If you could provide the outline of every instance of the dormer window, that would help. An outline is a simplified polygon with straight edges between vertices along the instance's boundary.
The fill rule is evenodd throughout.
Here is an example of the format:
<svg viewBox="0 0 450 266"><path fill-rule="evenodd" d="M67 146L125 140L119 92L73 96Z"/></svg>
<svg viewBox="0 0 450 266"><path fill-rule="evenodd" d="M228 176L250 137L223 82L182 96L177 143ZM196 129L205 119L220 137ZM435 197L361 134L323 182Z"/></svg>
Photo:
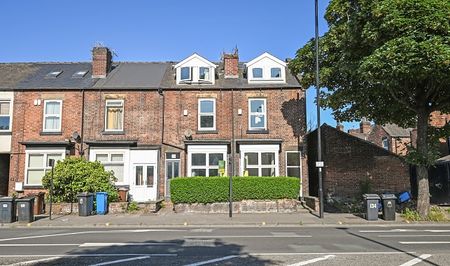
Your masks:
<svg viewBox="0 0 450 266"><path fill-rule="evenodd" d="M181 75L180 79L184 81L187 81L191 80L191 67L182 67L181 70Z"/></svg>
<svg viewBox="0 0 450 266"><path fill-rule="evenodd" d="M251 73L248 76L248 83L268 83L266 84L275 83L286 83L286 63L279 59L273 56L268 53L264 53L244 65L247 67L247 73Z"/></svg>
<svg viewBox="0 0 450 266"><path fill-rule="evenodd" d="M252 70L253 78L262 78L263 76L263 69L261 68L253 68Z"/></svg>
<svg viewBox="0 0 450 266"><path fill-rule="evenodd" d="M271 78L281 78L281 68L271 68Z"/></svg>
<svg viewBox="0 0 450 266"><path fill-rule="evenodd" d="M200 67L199 72L199 80L204 80L209 81L210 79L210 69L206 67Z"/></svg>
<svg viewBox="0 0 450 266"><path fill-rule="evenodd" d="M215 69L217 66L206 59L202 57L197 54L194 54L180 62L174 66L175 71L176 75L176 84L183 85L189 85L193 84L202 85L211 85L215 83Z"/></svg>

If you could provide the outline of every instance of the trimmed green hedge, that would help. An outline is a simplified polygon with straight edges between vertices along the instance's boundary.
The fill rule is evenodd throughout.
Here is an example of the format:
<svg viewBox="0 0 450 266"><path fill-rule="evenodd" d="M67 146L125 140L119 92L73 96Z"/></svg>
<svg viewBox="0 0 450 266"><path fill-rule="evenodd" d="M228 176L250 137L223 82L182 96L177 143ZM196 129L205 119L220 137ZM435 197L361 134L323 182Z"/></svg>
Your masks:
<svg viewBox="0 0 450 266"><path fill-rule="evenodd" d="M229 194L229 177L181 177L170 180L170 187L171 199L173 203L204 203L227 202ZM258 199L262 200L277 199L297 199L299 196L299 190L300 188L299 179L294 177L233 177L233 201L239 201L249 199Z"/></svg>

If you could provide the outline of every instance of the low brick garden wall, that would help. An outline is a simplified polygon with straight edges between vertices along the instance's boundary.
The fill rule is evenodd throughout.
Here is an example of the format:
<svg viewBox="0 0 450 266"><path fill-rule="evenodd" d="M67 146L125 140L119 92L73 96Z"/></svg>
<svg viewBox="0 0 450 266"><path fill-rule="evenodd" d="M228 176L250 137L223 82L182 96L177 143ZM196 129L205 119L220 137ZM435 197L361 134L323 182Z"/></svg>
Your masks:
<svg viewBox="0 0 450 266"><path fill-rule="evenodd" d="M52 214L61 215L78 214L78 203L52 203ZM133 211L132 214L139 214L156 213L161 207L161 199L160 201L144 203L136 203L140 210ZM123 202L112 202L108 204L108 214L120 214L127 213L128 205L131 203ZM48 214L50 206L48 202L45 205L45 213Z"/></svg>
<svg viewBox="0 0 450 266"><path fill-rule="evenodd" d="M302 206L300 201L291 199L283 199L279 200L246 200L238 202L233 202L233 212L236 213L293 213L298 212L304 209ZM174 211L177 213L212 213L210 214L218 213L228 213L229 209L229 203L225 202L215 203L201 204L203 203L183 204L185 203L174 204Z"/></svg>

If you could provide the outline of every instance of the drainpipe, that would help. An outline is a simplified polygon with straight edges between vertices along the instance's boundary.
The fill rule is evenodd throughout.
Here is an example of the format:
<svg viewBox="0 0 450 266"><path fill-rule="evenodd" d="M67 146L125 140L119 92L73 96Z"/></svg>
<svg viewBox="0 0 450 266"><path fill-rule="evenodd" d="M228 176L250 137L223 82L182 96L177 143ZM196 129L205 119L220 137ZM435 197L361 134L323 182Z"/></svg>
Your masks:
<svg viewBox="0 0 450 266"><path fill-rule="evenodd" d="M165 96L162 88L158 88L158 92L161 97L162 95L162 116L161 129L162 127L161 134L161 141L162 145L170 146L171 147L181 150L185 151L185 148L177 146L172 144L166 143L164 139L165 131Z"/></svg>
<svg viewBox="0 0 450 266"><path fill-rule="evenodd" d="M80 145L80 149L79 154L83 159L84 157L84 123L85 105L85 88L83 88L82 91L82 107L81 124L81 130Z"/></svg>
<svg viewBox="0 0 450 266"><path fill-rule="evenodd" d="M234 90L232 87L231 92L231 99L232 101L231 105L232 125L232 130L231 149L231 173L229 179L229 216L231 219L232 215L232 211L233 205L232 207L233 199L232 182L232 178L234 175L234 169L235 149L234 144L235 146L234 123Z"/></svg>

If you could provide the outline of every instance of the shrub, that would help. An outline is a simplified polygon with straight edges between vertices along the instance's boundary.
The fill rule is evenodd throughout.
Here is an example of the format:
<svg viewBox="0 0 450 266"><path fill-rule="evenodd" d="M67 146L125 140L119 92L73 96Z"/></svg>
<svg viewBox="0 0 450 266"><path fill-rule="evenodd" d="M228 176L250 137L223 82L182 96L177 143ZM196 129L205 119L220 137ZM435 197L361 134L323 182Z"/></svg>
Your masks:
<svg viewBox="0 0 450 266"><path fill-rule="evenodd" d="M292 177L233 177L233 201L239 201L249 199L257 199L261 200L274 199L297 199L299 196L300 183L298 178ZM202 203L225 202L229 201L229 177L182 177L170 180L171 199L173 203Z"/></svg>
<svg viewBox="0 0 450 266"><path fill-rule="evenodd" d="M429 221L442 222L447 221L447 218L445 212L440 208L436 206L432 206L428 215L428 219Z"/></svg>
<svg viewBox="0 0 450 266"><path fill-rule="evenodd" d="M420 214L416 211L412 209L408 208L405 208L401 216L406 220L409 221L420 221L421 219L421 218Z"/></svg>
<svg viewBox="0 0 450 266"><path fill-rule="evenodd" d="M118 198L118 193L116 188L114 185L115 178L112 171L105 171L104 167L101 163L88 161L83 158L73 157L69 157L61 161L58 161L54 169L53 186L53 200L56 202L76 202L76 195L81 192L108 192L108 201L116 201ZM46 173L42 181L44 188L49 189L50 187L51 171Z"/></svg>

